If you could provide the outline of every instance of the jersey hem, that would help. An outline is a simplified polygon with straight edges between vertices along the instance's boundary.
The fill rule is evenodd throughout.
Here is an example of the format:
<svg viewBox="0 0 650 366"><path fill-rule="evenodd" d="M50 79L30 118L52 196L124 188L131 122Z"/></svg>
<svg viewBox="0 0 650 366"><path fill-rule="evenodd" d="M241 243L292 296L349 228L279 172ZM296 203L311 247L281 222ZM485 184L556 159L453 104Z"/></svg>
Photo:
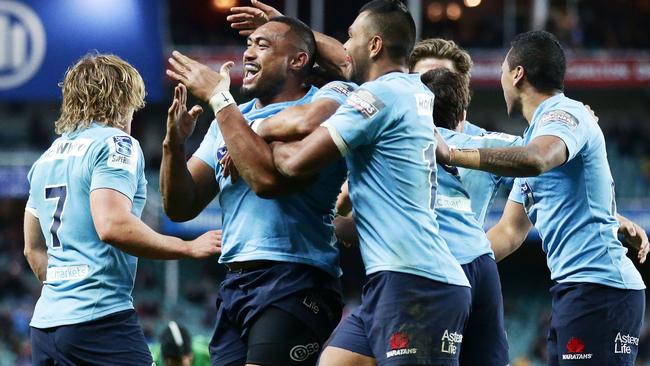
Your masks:
<svg viewBox="0 0 650 366"><path fill-rule="evenodd" d="M236 255L229 258L228 257L224 258L223 256L219 259L219 263L226 264L230 263L257 260L267 260L272 261L305 264L315 267L327 273L336 279L342 275L342 271L339 266L335 266L335 270L333 271L331 266L326 263L307 259L303 257L285 254L279 254L275 252L263 252L257 251L253 254L247 255Z"/></svg>
<svg viewBox="0 0 650 366"><path fill-rule="evenodd" d="M45 329L60 326L71 325L83 323L95 320L112 314L120 311L129 310L134 310L133 304L129 304L128 306L121 305L104 310L104 311L76 318L70 318L54 320L52 321L32 320L29 325L32 327L40 329Z"/></svg>
<svg viewBox="0 0 650 366"><path fill-rule="evenodd" d="M491 251L486 251L476 255L466 256L461 257L459 258L455 257L457 261L458 261L460 265L468 264L481 257L485 255L489 255L492 259L495 259L494 253L490 250Z"/></svg>
<svg viewBox="0 0 650 366"><path fill-rule="evenodd" d="M643 282L639 283L635 283L627 284L601 279L597 279L581 277L571 277L566 279L558 280L551 278L554 282L566 284L569 283L587 283L596 284L619 289L628 290L644 290L647 288Z"/></svg>
<svg viewBox="0 0 650 366"><path fill-rule="evenodd" d="M366 268L366 276L377 272L386 271L405 273L423 277L435 281L451 285L467 287L472 287L465 276L461 267L459 269L463 275L463 278L452 278L433 273L413 267L403 266L395 266L379 265Z"/></svg>

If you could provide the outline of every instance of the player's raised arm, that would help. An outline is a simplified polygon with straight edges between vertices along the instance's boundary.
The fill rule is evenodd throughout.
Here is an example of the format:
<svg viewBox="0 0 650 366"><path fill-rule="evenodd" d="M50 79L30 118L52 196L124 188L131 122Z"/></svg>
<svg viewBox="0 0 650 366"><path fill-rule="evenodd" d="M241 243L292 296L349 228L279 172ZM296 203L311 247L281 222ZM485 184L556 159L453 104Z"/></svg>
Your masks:
<svg viewBox="0 0 650 366"><path fill-rule="evenodd" d="M316 63L328 72L334 74L335 78L343 80L348 79L349 69L351 65L346 55L343 45L339 41L320 32L314 31L317 49L316 58ZM226 18L231 24L231 28L239 30L239 34L243 36L249 36L256 29L267 22L274 17L284 15L276 9L258 0L251 0L251 6L237 7L230 8L232 13Z"/></svg>
<svg viewBox="0 0 650 366"><path fill-rule="evenodd" d="M186 105L187 94L185 88L182 84L175 87L173 103L168 111L166 136L163 145L163 151L160 172L160 187L165 212L173 221L187 221L197 216L218 193L218 189L213 168L200 159L193 157L187 162L186 157L185 143L194 130L198 116L202 113L201 106L195 106L188 112Z"/></svg>
<svg viewBox="0 0 650 366"><path fill-rule="evenodd" d="M129 254L140 257L155 259L205 258L220 252L221 238L221 232L216 230L210 231L191 241L185 241L178 238L160 234L156 232L131 213L132 204L128 197L115 190L106 188L94 189L90 194L90 209L97 234L102 241L108 243Z"/></svg>
<svg viewBox="0 0 650 366"><path fill-rule="evenodd" d="M24 250L24 254L30 267L38 279L42 284L46 279L46 275L48 263L47 249L46 242L41 229L39 219L33 214L34 210L27 208L24 217L24 239L25 245Z"/></svg>
<svg viewBox="0 0 650 366"><path fill-rule="evenodd" d="M498 223L487 232L487 236L491 243L493 252L494 252L496 261L500 261L518 249L524 241L532 228L532 224L525 212L522 204L511 200L509 200L506 204L501 218Z"/></svg>
<svg viewBox="0 0 650 366"><path fill-rule="evenodd" d="M268 198L293 192L301 186L290 184L274 167L270 146L251 129L246 120L238 108L229 92L230 80L229 72L233 62L225 63L219 73L175 50L170 61L173 70L167 70L168 75L184 84L197 98L209 102L213 110L229 154L237 168L238 174L249 184L256 194Z"/></svg>

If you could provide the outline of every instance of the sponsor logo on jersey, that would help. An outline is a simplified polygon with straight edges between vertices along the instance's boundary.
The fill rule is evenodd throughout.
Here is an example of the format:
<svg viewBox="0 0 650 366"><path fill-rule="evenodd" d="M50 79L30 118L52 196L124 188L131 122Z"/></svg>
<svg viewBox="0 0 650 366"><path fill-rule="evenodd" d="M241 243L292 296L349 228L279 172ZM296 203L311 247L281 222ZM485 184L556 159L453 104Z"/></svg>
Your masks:
<svg viewBox="0 0 650 366"><path fill-rule="evenodd" d="M619 354L632 354L632 347L638 347L639 339L638 337L633 336L629 334L625 334L618 332L615 338L614 343L614 353Z"/></svg>
<svg viewBox="0 0 650 366"><path fill-rule="evenodd" d="M116 153L129 157L132 155L132 141L130 137L126 136L113 136L113 140L115 144L115 149Z"/></svg>
<svg viewBox="0 0 650 366"><path fill-rule="evenodd" d="M415 96L418 115L425 116L432 116L434 104L434 96L426 93L417 93L413 96Z"/></svg>
<svg viewBox="0 0 650 366"><path fill-rule="evenodd" d="M70 266L55 266L47 268L46 279L45 283L51 283L56 282L76 280L80 280L89 277L89 265L72 265Z"/></svg>
<svg viewBox="0 0 650 366"><path fill-rule="evenodd" d="M540 121L540 125L552 122L561 122L569 126L573 131L579 124L579 122L574 116L567 112L562 110L554 110L547 112L542 115Z"/></svg>
<svg viewBox="0 0 650 366"><path fill-rule="evenodd" d="M353 88L349 85L345 83L339 81L335 81L327 84L321 89L326 90L332 90L347 97L350 95L353 90Z"/></svg>
<svg viewBox="0 0 650 366"><path fill-rule="evenodd" d="M347 104L351 106L360 112L365 118L370 119L385 107L384 103L373 94L369 91L364 89L359 89L354 92L350 94L347 100Z"/></svg>
<svg viewBox="0 0 650 366"><path fill-rule="evenodd" d="M463 335L459 333L455 332L450 332L447 328L442 335L441 342L441 352L455 355L458 351L463 339Z"/></svg>
<svg viewBox="0 0 650 366"><path fill-rule="evenodd" d="M84 155L93 141L92 139L77 139L73 140L57 140L44 154L41 161L47 161L61 159L66 159L70 157L79 157Z"/></svg>
<svg viewBox="0 0 650 366"><path fill-rule="evenodd" d="M224 145L217 149L217 153L216 158L217 156L217 162L220 162L227 153L228 151L226 146Z"/></svg>
<svg viewBox="0 0 650 366"><path fill-rule="evenodd" d="M137 158L134 153L134 144L132 138L128 136L119 135L110 137L106 140L109 148L109 155L107 161L107 166L112 168L125 170L135 175L137 168Z"/></svg>
<svg viewBox="0 0 650 366"><path fill-rule="evenodd" d="M436 197L436 208L450 209L458 211L467 212L472 212L471 207L471 203L470 199L461 196L451 197L438 194Z"/></svg>
<svg viewBox="0 0 650 366"><path fill-rule="evenodd" d="M392 334L389 340L389 346L390 350L386 353L386 357L388 358L396 356L415 354L417 353L417 348L409 348L410 344L410 340L408 336L405 332L397 332Z"/></svg>
<svg viewBox="0 0 650 366"><path fill-rule="evenodd" d="M571 337L567 342L566 347L567 353L562 354L562 360L582 360L591 359L594 355L591 353L585 353L585 349L586 347L584 343L579 338L575 337Z"/></svg>
<svg viewBox="0 0 650 366"><path fill-rule="evenodd" d="M520 191L523 198L523 205L526 212L529 212L534 204L535 203L534 198L533 192L528 182L524 181L524 183L520 184Z"/></svg>
<svg viewBox="0 0 650 366"><path fill-rule="evenodd" d="M318 343L314 342L315 343L311 343L304 345L297 345L290 349L290 357L292 361L301 362L307 360L311 355L319 351L320 347Z"/></svg>

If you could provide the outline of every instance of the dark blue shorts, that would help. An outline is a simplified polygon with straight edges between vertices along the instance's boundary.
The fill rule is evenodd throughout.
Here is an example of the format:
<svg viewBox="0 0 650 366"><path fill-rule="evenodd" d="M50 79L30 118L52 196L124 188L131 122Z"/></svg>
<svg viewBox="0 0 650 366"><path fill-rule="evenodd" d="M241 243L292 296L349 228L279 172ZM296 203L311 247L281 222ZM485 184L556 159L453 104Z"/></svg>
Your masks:
<svg viewBox="0 0 650 366"><path fill-rule="evenodd" d="M634 365L638 349L639 336L645 309L645 290L624 290L596 284L584 283L563 283L554 285L551 289L552 299L552 311L551 324L548 337L549 365Z"/></svg>
<svg viewBox="0 0 650 366"><path fill-rule="evenodd" d="M47 329L31 328L32 357L33 365L43 366L64 365L127 365L152 366L153 360L134 309L118 312L96 320L77 324L60 326Z"/></svg>
<svg viewBox="0 0 650 366"><path fill-rule="evenodd" d="M469 315L471 297L470 288L446 284L411 274L386 271L371 274L363 290L362 303L354 312L347 317L335 331L328 346L340 348L375 358L378 365L458 365L465 324Z"/></svg>
<svg viewBox="0 0 650 366"><path fill-rule="evenodd" d="M460 356L460 365L505 366L509 363L507 339L504 324L504 312L500 278L495 260L486 254L469 263L461 265L471 285L472 302L470 315L464 333L462 349Z"/></svg>
<svg viewBox="0 0 650 366"><path fill-rule="evenodd" d="M316 268L308 265L278 262L267 267L253 270L229 271L221 285L217 302L217 316L215 329L210 345L211 362L213 366L218 366L244 362L260 364L275 363L276 355L268 355L264 347L264 343L296 341L294 345L279 343L274 352L281 353L280 348L287 347L287 360L281 364L285 365L297 359L296 364L303 364L307 361L315 360L327 339L340 320L343 304L341 298L339 280ZM254 343L259 345L258 350L252 349L249 343L249 336L256 322L265 311L271 307L286 312L299 321L302 327L293 331L291 335L275 334L260 329L254 334L257 338ZM299 342L301 332L305 333L303 342Z"/></svg>

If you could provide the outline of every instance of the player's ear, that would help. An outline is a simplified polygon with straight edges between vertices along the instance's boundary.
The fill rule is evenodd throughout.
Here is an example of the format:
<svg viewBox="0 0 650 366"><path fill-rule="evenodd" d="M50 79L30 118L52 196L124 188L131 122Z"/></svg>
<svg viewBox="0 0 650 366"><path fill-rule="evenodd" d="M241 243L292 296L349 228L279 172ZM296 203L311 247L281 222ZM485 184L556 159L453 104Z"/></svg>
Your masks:
<svg viewBox="0 0 650 366"><path fill-rule="evenodd" d="M383 39L378 35L374 35L374 36L370 38L368 45L369 53L369 57L372 59L376 58L380 54L383 49Z"/></svg>
<svg viewBox="0 0 650 366"><path fill-rule="evenodd" d="M299 52L290 60L289 65L292 70L298 72L306 67L306 66L309 62L309 57L307 53L305 52Z"/></svg>
<svg viewBox="0 0 650 366"><path fill-rule="evenodd" d="M513 79L513 85L516 86L520 86L523 81L526 74L525 70L522 65L521 67L520 65L514 68L514 69L510 71L512 75Z"/></svg>

